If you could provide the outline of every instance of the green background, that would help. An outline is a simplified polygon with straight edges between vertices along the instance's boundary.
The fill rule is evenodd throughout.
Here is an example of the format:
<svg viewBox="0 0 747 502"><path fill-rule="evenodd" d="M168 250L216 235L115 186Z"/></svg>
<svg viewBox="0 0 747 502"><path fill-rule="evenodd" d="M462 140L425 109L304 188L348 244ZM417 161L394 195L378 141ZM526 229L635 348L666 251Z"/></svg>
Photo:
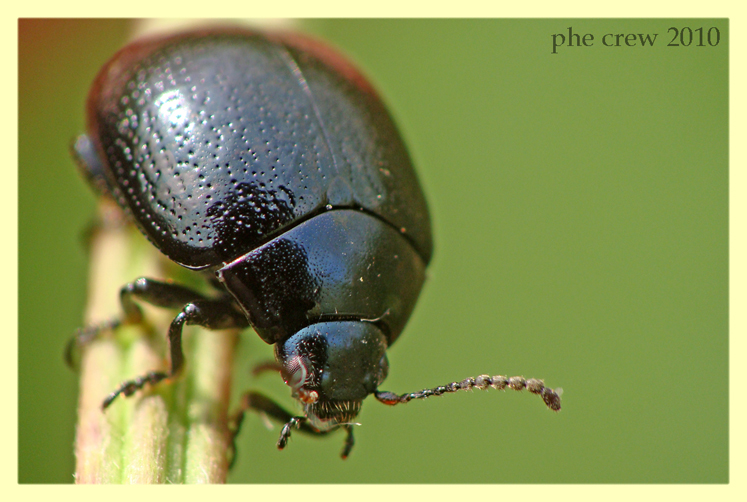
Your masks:
<svg viewBox="0 0 747 502"><path fill-rule="evenodd" d="M463 393L392 408L367 400L359 419L356 447L347 462L339 460L342 433L321 440L296 434L286 451L275 450L278 428L270 432L255 415L245 422L232 482L663 483L724 483L728 481L728 29L727 20L315 20L300 27L333 43L354 59L381 90L411 150L431 208L436 250L427 285L406 331L389 352L390 374L383 388L396 392L413 391L483 373L542 377L550 387L564 387L562 412L550 413L536 396L498 391ZM127 21L24 20L20 21L19 310L19 481L23 483L72 483L77 381L61 360L64 344L81 322L85 302L86 256L81 236L94 211L94 198L68 158L68 144L84 125L83 102L96 70L127 40L131 27ZM235 393L251 385L290 405L289 391L276 376L245 377L252 365L272 353L250 330L242 338L236 370L242 377ZM718 27L722 38L718 47L667 47L670 27ZM601 36L607 33L659 33L654 47L602 47ZM552 55L551 34L566 33L570 25L576 34L594 33L594 47L564 47Z"/></svg>

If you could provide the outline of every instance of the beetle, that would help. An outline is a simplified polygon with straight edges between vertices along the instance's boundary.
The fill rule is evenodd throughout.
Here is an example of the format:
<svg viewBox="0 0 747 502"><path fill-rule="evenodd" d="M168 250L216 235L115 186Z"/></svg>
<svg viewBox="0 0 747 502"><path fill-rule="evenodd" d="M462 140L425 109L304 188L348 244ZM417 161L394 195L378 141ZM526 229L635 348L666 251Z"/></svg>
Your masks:
<svg viewBox="0 0 747 502"><path fill-rule="evenodd" d="M100 194L115 199L148 239L173 262L207 275L218 291L212 298L175 283L142 277L120 289L124 316L105 326L142 321L139 301L180 310L168 329L170 367L126 382L108 396L101 407L106 408L121 394L128 395L180 373L185 363L181 342L183 325L195 324L211 329L252 327L264 341L275 346L276 368L304 410L296 417L258 392L246 393L234 419L236 433L246 410L255 409L285 423L277 447L284 448L293 429L321 435L342 427L347 433L341 457L346 458L353 447L352 422L368 394L389 405L465 389L510 388L538 393L550 409L560 410L559 394L535 379L482 376L403 395L378 390L388 373L387 350L400 336L423 286L433 249L428 207L404 143L382 101L360 72L332 49L305 36L269 34L231 28L194 31L136 41L116 53L95 78L87 100L87 133L79 137L73 149L81 170ZM77 338L80 343L105 328L97 326Z"/></svg>

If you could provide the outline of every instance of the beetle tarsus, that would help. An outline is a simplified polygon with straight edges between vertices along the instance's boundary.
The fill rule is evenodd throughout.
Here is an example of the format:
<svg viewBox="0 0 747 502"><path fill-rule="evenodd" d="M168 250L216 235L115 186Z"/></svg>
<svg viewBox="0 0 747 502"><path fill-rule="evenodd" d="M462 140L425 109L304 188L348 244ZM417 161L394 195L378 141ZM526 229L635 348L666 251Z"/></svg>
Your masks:
<svg viewBox="0 0 747 502"><path fill-rule="evenodd" d="M69 339L64 352L64 359L67 366L77 371L79 362L80 352L83 348L98 338L102 333L116 329L122 322L118 319L111 320L96 324L92 324L77 330L74 336Z"/></svg>
<svg viewBox="0 0 747 502"><path fill-rule="evenodd" d="M107 397L102 404L102 410L105 410L119 395L130 396L148 384L153 385L161 381L169 376L168 374L161 372L150 372L150 373L132 380L127 381L121 384L121 386Z"/></svg>
<svg viewBox="0 0 747 502"><path fill-rule="evenodd" d="M283 427L279 438L277 444L278 449L282 449L286 446L289 439L291 435L292 429L296 428L300 428L302 424L309 420L303 416L298 416L290 419Z"/></svg>
<svg viewBox="0 0 747 502"><path fill-rule="evenodd" d="M354 445L353 426L349 424L344 426L347 434L343 449L341 453L341 457L344 461L348 457Z"/></svg>

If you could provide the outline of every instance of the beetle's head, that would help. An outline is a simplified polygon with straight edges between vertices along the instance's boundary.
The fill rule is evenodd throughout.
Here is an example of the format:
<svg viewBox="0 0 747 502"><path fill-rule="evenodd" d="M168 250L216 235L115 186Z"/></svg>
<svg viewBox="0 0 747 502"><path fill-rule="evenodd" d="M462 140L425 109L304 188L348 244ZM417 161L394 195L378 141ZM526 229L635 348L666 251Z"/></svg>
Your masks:
<svg viewBox="0 0 747 502"><path fill-rule="evenodd" d="M294 397L303 403L305 415L313 429L324 432L343 424L350 423L359 413L363 399L376 391L387 375L388 363L386 356L387 340L383 333L372 323L360 321L337 321L318 323L302 329L283 343L276 345L276 357L282 368L283 379L291 388Z"/></svg>

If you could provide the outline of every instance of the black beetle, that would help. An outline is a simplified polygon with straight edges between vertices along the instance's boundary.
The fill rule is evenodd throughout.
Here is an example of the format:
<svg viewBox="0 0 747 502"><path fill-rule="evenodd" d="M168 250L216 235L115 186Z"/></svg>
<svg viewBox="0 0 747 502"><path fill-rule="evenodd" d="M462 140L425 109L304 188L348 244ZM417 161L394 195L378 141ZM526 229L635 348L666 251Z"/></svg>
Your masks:
<svg viewBox="0 0 747 502"><path fill-rule="evenodd" d="M221 293L210 298L182 286L141 277L120 290L125 317L109 325L142 320L136 300L180 310L168 330L171 364L168 372L155 371L123 384L103 402L104 409L116 398L180 373L184 362L180 339L184 324L196 324L211 329L252 326L264 341L275 346L276 367L305 410L296 418L259 393L247 393L235 418L237 429L245 409L254 408L286 423L277 446L283 449L293 428L322 435L341 426L347 430L343 459L353 446L352 425L364 398L370 394L389 405L463 389L508 387L540 394L551 409L560 409L559 396L539 380L483 376L402 396L377 390L389 372L386 351L398 338L416 303L433 250L428 208L407 152L393 122L374 90L354 67L322 44L297 35L268 35L237 29L215 29L137 41L118 52L97 75L87 101L87 134L76 140L75 153L83 172L100 192L115 199L151 242L170 259L186 268L206 272Z"/></svg>

